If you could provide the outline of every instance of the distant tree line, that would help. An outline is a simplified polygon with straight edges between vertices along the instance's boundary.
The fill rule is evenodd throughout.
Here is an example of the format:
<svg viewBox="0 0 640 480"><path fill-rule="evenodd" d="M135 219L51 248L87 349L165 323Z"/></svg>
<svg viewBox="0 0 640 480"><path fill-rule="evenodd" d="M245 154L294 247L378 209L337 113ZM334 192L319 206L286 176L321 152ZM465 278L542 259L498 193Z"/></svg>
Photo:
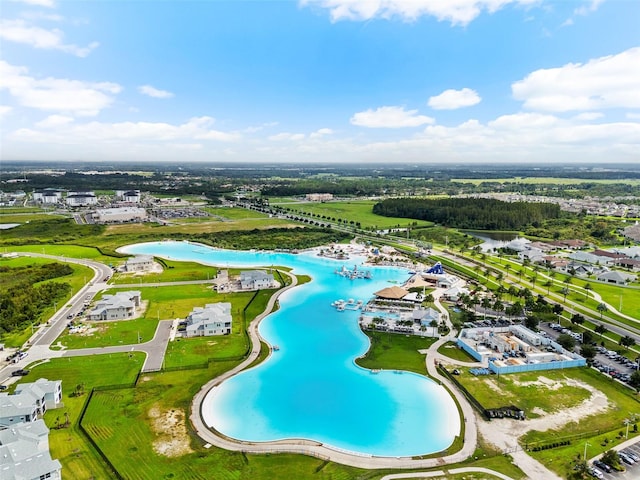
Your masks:
<svg viewBox="0 0 640 480"><path fill-rule="evenodd" d="M397 217L431 221L444 226L465 229L494 230L519 230L530 225L539 226L546 220L560 217L561 213L559 205L544 203L510 202L504 202L492 199L454 198L436 199L393 198L385 200L374 205L372 213L390 217Z"/></svg>
<svg viewBox="0 0 640 480"><path fill-rule="evenodd" d="M45 309L53 306L54 302L62 300L71 291L71 286L67 283L53 281L37 285L37 283L69 275L74 271L70 266L58 263L42 264L37 264L20 267L0 267L0 334L8 333L25 327L32 322L36 324L40 323L42 314Z"/></svg>
<svg viewBox="0 0 640 480"><path fill-rule="evenodd" d="M324 228L314 228L301 227L297 228L286 228L256 229L248 231L226 231L209 234L202 234L190 235L189 239L197 241L222 248L237 249L241 250L254 249L274 250L281 249L289 250L310 248L333 242L339 242L351 238L349 234Z"/></svg>

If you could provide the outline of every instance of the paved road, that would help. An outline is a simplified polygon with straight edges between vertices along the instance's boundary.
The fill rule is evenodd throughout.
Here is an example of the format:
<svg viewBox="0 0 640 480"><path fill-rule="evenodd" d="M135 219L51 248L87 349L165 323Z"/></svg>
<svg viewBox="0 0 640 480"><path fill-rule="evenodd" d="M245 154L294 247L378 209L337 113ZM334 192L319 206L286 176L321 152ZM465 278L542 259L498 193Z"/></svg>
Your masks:
<svg viewBox="0 0 640 480"><path fill-rule="evenodd" d="M147 355L142 368L142 373L161 370L173 323L173 320L163 320L159 322L153 339L145 343L93 348L66 350L62 352L60 356L65 357L72 357L112 353L143 352Z"/></svg>
<svg viewBox="0 0 640 480"><path fill-rule="evenodd" d="M16 364L9 364L0 371L0 383L4 382L11 377L12 372L24 368L30 363L61 355L57 352L49 350L50 346L64 330L68 321L67 316L71 314L75 315L82 307L87 296L93 297L99 292L105 289L108 285L102 280L111 275L112 270L106 265L88 260L27 252L19 252L18 255L23 256L44 258L83 265L91 268L94 272L94 277L67 302L59 307L47 323L39 326L27 343L30 347L27 356Z"/></svg>

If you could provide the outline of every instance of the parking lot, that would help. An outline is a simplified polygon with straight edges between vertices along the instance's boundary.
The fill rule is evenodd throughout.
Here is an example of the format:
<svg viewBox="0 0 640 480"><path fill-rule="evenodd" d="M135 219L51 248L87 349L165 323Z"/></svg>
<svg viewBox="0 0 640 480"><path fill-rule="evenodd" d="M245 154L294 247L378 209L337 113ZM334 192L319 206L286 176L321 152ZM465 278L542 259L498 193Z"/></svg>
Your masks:
<svg viewBox="0 0 640 480"><path fill-rule="evenodd" d="M640 462L636 462L632 465L621 462L625 467L627 471L623 472L617 472L613 471L610 473L603 472L602 470L598 469L603 475L603 480L636 480L640 479ZM640 457L640 440L629 447L622 449L623 452L628 451L635 453L636 455Z"/></svg>
<svg viewBox="0 0 640 480"><path fill-rule="evenodd" d="M625 357L598 345L595 346L598 352L594 359L593 366L603 373L611 376L624 383L628 383L631 374L638 368L638 364ZM539 329L544 332L551 339L556 340L559 335L565 332L560 328L554 328L547 323L539 325ZM574 333L578 352L581 344L580 340L578 339L579 335Z"/></svg>

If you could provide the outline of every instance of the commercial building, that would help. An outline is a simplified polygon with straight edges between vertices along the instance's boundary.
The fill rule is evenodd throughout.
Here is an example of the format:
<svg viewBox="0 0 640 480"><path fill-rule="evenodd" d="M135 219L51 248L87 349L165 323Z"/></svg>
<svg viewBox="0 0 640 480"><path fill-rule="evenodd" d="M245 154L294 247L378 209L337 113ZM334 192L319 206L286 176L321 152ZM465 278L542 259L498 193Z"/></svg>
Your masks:
<svg viewBox="0 0 640 480"><path fill-rule="evenodd" d="M136 207L118 207L114 208L97 209L93 216L94 220L98 223L112 223L135 222L145 221L147 218L147 213L145 209Z"/></svg>
<svg viewBox="0 0 640 480"><path fill-rule="evenodd" d="M141 199L141 195L140 190L115 190L115 197L117 201L121 201L127 203L139 203Z"/></svg>
<svg viewBox="0 0 640 480"><path fill-rule="evenodd" d="M67 196L65 200L67 204L72 207L90 206L97 204L97 198L93 192L68 192Z"/></svg>
<svg viewBox="0 0 640 480"><path fill-rule="evenodd" d="M33 201L37 203L46 204L56 204L62 200L62 191L53 189L45 189L41 190L37 190L33 192Z"/></svg>
<svg viewBox="0 0 640 480"><path fill-rule="evenodd" d="M485 327L462 329L457 340L457 345L477 360L488 364L488 369L495 373L510 373L568 368L586 365L586 360L581 356L566 350L560 345L552 340L520 325L513 325L504 327Z"/></svg>

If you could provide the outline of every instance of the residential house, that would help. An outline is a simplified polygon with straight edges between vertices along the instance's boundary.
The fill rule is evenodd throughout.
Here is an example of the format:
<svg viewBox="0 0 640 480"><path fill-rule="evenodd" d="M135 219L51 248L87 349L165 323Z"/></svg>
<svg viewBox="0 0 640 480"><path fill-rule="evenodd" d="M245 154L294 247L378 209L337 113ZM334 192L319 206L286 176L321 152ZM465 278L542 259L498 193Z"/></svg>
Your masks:
<svg viewBox="0 0 640 480"><path fill-rule="evenodd" d="M0 429L3 427L7 428L22 423L28 423L36 421L38 417L38 406L31 395L12 395L2 392L0 395Z"/></svg>
<svg viewBox="0 0 640 480"><path fill-rule="evenodd" d="M274 275L258 270L253 270L249 271L241 271L240 278L241 288L244 290L255 290L271 288L276 288L280 285L274 280Z"/></svg>
<svg viewBox="0 0 640 480"><path fill-rule="evenodd" d="M575 239L571 240L561 240L550 242L550 244L556 246L560 248L565 248L574 250L578 250L584 248L588 245L586 241Z"/></svg>
<svg viewBox="0 0 640 480"><path fill-rule="evenodd" d="M60 480L62 467L59 461L51 458L48 438L49 430L44 421L40 419L29 423L20 423L0 431L0 478L8 480Z"/></svg>
<svg viewBox="0 0 640 480"><path fill-rule="evenodd" d="M640 270L640 260L629 258L618 259L616 265L631 270Z"/></svg>
<svg viewBox="0 0 640 480"><path fill-rule="evenodd" d="M140 306L141 300L141 291L127 291L125 292L119 292L113 295L104 295L102 299L97 302L95 306L88 314L89 320L118 320L130 318L134 315L136 308Z"/></svg>
<svg viewBox="0 0 640 480"><path fill-rule="evenodd" d="M624 285L629 282L635 281L636 277L637 276L617 271L609 271L601 274L596 277L598 281L609 283L612 283L620 285Z"/></svg>
<svg viewBox="0 0 640 480"><path fill-rule="evenodd" d="M537 248L529 248L522 251L518 252L518 256L521 261L523 261L526 259L533 263L543 263L545 260L545 252Z"/></svg>
<svg viewBox="0 0 640 480"><path fill-rule="evenodd" d="M442 292L442 298L449 301L457 302L462 295L469 295L469 291L466 287L460 286L454 286Z"/></svg>
<svg viewBox="0 0 640 480"><path fill-rule="evenodd" d="M186 334L187 337L224 335L230 334L232 326L231 303L216 303L214 304L206 304L205 307L195 307L187 317Z"/></svg>
<svg viewBox="0 0 640 480"><path fill-rule="evenodd" d="M574 252L569 255L568 258L579 262L584 262L596 265L612 265L615 263L614 259L606 257L595 255L593 253L587 252L577 251L579 252Z"/></svg>
<svg viewBox="0 0 640 480"><path fill-rule="evenodd" d="M61 380L50 381L44 378L41 378L31 383L22 383L18 385L15 390L15 395L30 395L36 399L39 410L39 414L44 414L46 410L58 408L62 406L62 391Z"/></svg>
<svg viewBox="0 0 640 480"><path fill-rule="evenodd" d="M141 272L146 271L152 268L154 263L154 259L153 256L147 255L140 255L132 258L127 259L124 266L126 272Z"/></svg>
<svg viewBox="0 0 640 480"><path fill-rule="evenodd" d="M612 250L616 252L623 254L628 257L634 259L640 259L640 246L631 246L633 247L617 248Z"/></svg>

